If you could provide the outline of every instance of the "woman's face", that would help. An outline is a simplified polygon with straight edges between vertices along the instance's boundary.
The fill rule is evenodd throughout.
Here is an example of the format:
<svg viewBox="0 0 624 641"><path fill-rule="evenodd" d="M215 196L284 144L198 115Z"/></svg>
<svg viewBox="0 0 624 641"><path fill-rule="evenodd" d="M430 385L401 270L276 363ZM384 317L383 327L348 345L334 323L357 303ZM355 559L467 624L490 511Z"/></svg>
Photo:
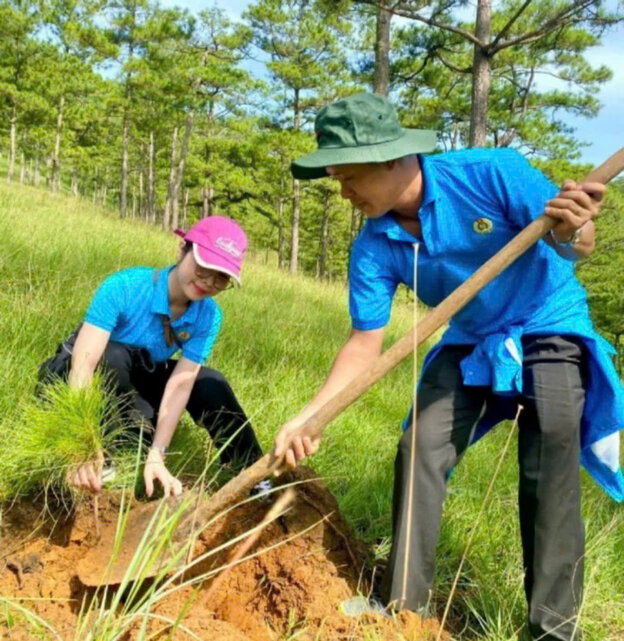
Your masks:
<svg viewBox="0 0 624 641"><path fill-rule="evenodd" d="M231 286L231 279L227 274L215 270L202 267L196 262L192 251L187 251L178 264L177 272L178 282L185 296L190 300L200 300L207 297L212 297Z"/></svg>

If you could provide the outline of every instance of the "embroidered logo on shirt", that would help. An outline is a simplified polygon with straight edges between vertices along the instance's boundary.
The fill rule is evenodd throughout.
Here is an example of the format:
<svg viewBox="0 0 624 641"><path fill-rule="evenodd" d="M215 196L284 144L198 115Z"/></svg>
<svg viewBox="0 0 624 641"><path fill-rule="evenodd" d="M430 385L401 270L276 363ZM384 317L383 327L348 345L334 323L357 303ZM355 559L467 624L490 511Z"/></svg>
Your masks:
<svg viewBox="0 0 624 641"><path fill-rule="evenodd" d="M233 240L229 238L220 237L215 241L216 245L231 255L237 258L241 257L241 252L236 246Z"/></svg>
<svg viewBox="0 0 624 641"><path fill-rule="evenodd" d="M181 340L187 340L190 336L190 334L188 332L184 331L180 332L179 331L178 338Z"/></svg>
<svg viewBox="0 0 624 641"><path fill-rule="evenodd" d="M492 232L493 228L493 223L489 218L482 217L475 220L473 224L473 229L476 233L483 234L488 234Z"/></svg>

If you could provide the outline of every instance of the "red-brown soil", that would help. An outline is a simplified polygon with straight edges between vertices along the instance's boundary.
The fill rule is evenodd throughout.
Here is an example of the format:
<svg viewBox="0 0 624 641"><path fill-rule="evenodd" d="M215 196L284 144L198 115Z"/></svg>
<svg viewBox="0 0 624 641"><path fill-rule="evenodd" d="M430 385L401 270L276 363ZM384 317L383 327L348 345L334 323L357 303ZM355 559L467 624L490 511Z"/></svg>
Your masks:
<svg viewBox="0 0 624 641"><path fill-rule="evenodd" d="M148 629L155 639L181 641L198 638L207 641L274 641L291 638L303 641L373 640L378 641L422 641L436 638L438 627L434 620L423 621L413 613L404 611L389 620L372 614L352 619L339 612L339 604L345 599L367 590L364 568L365 550L351 535L333 498L321 482L313 479L312 471L299 468L296 479L307 481L297 486L297 499L291 510L266 528L250 553L256 555L233 567L219 579L218 587L211 591L212 578L194 587L181 587L158 602L153 610ZM94 590L85 588L76 576L77 563L95 543L93 505L87 502L72 514L54 522L50 517L40 519L40 509L33 505L21 503L6 511L0 524L0 596L16 600L43 619L64 639L77 641L76 628L82 603L94 598ZM233 509L201 535L196 545L195 554L199 555L249 530L261 521L269 506L266 502L255 501ZM37 638L29 624L14 611L8 617L0 600L0 640L27 641ZM199 564L185 576L189 579L226 564L232 551L231 547ZM118 510L116 496L100 497L99 513L103 523L114 521ZM135 621L123 637L123 641L132 641L138 637L141 621ZM179 620L183 625L175 629L167 621Z"/></svg>

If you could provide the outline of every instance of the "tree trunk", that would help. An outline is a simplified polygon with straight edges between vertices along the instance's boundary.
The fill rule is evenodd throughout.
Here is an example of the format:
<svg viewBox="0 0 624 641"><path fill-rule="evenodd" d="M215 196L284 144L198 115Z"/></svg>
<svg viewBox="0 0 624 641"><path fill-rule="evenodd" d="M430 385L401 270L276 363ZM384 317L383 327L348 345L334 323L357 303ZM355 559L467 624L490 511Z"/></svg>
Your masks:
<svg viewBox="0 0 624 641"><path fill-rule="evenodd" d="M170 169L167 190L167 196L164 209L162 225L163 229L169 229L171 210L172 197L175 180L175 173L176 169L175 165L177 150L178 127L177 126L173 128L172 137L170 164Z"/></svg>
<svg viewBox="0 0 624 641"><path fill-rule="evenodd" d="M17 109L15 105L13 105L11 118L10 121L10 142L8 163L7 176L7 182L11 182L13 180L16 152L17 118Z"/></svg>
<svg viewBox="0 0 624 641"><path fill-rule="evenodd" d="M174 183L174 189L172 195L172 224L173 228L177 228L179 223L179 196L184 174L189 143L194 120L194 110L188 112L185 124L185 130L182 143L176 176Z"/></svg>
<svg viewBox="0 0 624 641"><path fill-rule="evenodd" d="M460 130L459 126L455 125L453 125L451 129L450 141L451 145L451 150L456 150L458 145L459 140Z"/></svg>
<svg viewBox="0 0 624 641"><path fill-rule="evenodd" d="M142 168L139 172L139 190L138 211L138 215L140 219L143 215L144 203L144 172Z"/></svg>
<svg viewBox="0 0 624 641"><path fill-rule="evenodd" d="M293 206L291 226L291 252L290 257L289 272L293 275L297 273L298 265L299 235L300 203L300 185L299 180L293 178L293 195L292 200ZM298 88L294 88L294 93L293 108L294 112L293 119L293 127L296 132L300 129L300 92Z"/></svg>
<svg viewBox="0 0 624 641"><path fill-rule="evenodd" d="M104 207L105 206L107 205L107 201L108 179L108 169L109 168L105 167L103 183L101 195L101 203Z"/></svg>
<svg viewBox="0 0 624 641"><path fill-rule="evenodd" d="M298 263L299 235L300 203L300 183L298 179L293 179L293 195L292 202L293 204L291 238L291 250L289 272L293 275L297 273Z"/></svg>
<svg viewBox="0 0 624 641"><path fill-rule="evenodd" d="M283 207L284 201L280 198L278 205L278 269L283 269L285 266L285 234L283 216Z"/></svg>
<svg viewBox="0 0 624 641"><path fill-rule="evenodd" d="M60 152L64 105L65 99L63 94L59 99L59 104L58 109L55 141L54 154L52 158L51 177L51 187L52 193L57 193L60 189Z"/></svg>
<svg viewBox="0 0 624 641"><path fill-rule="evenodd" d="M119 213L120 217L126 217L127 207L128 168L129 120L127 112L126 110L124 114L122 136L122 152L121 177L119 203Z"/></svg>
<svg viewBox="0 0 624 641"><path fill-rule="evenodd" d="M94 205L97 201L98 191L99 184L98 183L98 169L97 164L94 168L93 178L92 201Z"/></svg>
<svg viewBox="0 0 624 641"><path fill-rule="evenodd" d="M210 214L208 214L209 209L208 192L208 187L204 185L202 189L202 218L206 217Z"/></svg>
<svg viewBox="0 0 624 641"><path fill-rule="evenodd" d="M72 167L71 182L71 192L72 196L77 197L78 197L78 180L77 171L75 167Z"/></svg>
<svg viewBox="0 0 624 641"><path fill-rule="evenodd" d="M491 30L491 0L478 0L475 33L481 44L474 46L474 53L472 77L472 97L469 147L482 147L486 145L488 99L491 77L491 64L487 48L490 44Z"/></svg>
<svg viewBox="0 0 624 641"><path fill-rule="evenodd" d="M24 184L25 183L26 175L26 169L25 156L23 151L21 151L20 154L20 184Z"/></svg>
<svg viewBox="0 0 624 641"><path fill-rule="evenodd" d="M136 217L136 208L137 204L136 193L136 189L134 185L133 185L132 189L131 202L132 203L131 208L131 218L134 220Z"/></svg>
<svg viewBox="0 0 624 641"><path fill-rule="evenodd" d="M324 280L327 272L327 255L328 251L329 229L330 207L330 197L331 195L329 191L325 191L323 212L321 230L320 248L319 263L319 276L320 280Z"/></svg>
<svg viewBox="0 0 624 641"><path fill-rule="evenodd" d="M148 159L147 196L147 203L146 220L154 222L155 191L154 178L154 134L152 129L150 133Z"/></svg>
<svg viewBox="0 0 624 641"><path fill-rule="evenodd" d="M205 185L202 189L202 217L209 217L215 215L214 208L214 189L212 185Z"/></svg>
<svg viewBox="0 0 624 641"><path fill-rule="evenodd" d="M185 228L186 226L188 214L189 193L189 189L185 189L184 194L183 214L182 221L182 227Z"/></svg>
<svg viewBox="0 0 624 641"><path fill-rule="evenodd" d="M376 30L375 53L375 64L373 84L373 91L378 94L387 97L388 93L390 73L389 64L390 42L391 20L392 15L390 11L379 6L377 11Z"/></svg>
<svg viewBox="0 0 624 641"><path fill-rule="evenodd" d="M40 159L38 155L37 155L35 159L34 171L34 175L33 182L34 180L34 185L38 187L40 184Z"/></svg>

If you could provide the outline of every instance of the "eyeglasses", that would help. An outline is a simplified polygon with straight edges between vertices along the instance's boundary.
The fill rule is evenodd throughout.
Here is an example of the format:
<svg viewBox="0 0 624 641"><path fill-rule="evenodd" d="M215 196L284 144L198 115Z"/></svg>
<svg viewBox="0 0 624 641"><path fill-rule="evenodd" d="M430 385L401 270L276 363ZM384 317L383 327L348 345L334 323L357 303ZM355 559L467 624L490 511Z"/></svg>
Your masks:
<svg viewBox="0 0 624 641"><path fill-rule="evenodd" d="M220 290L224 290L232 288L234 285L230 276L217 270L201 267L195 261L195 268L194 272L196 277L200 280L215 287Z"/></svg>

